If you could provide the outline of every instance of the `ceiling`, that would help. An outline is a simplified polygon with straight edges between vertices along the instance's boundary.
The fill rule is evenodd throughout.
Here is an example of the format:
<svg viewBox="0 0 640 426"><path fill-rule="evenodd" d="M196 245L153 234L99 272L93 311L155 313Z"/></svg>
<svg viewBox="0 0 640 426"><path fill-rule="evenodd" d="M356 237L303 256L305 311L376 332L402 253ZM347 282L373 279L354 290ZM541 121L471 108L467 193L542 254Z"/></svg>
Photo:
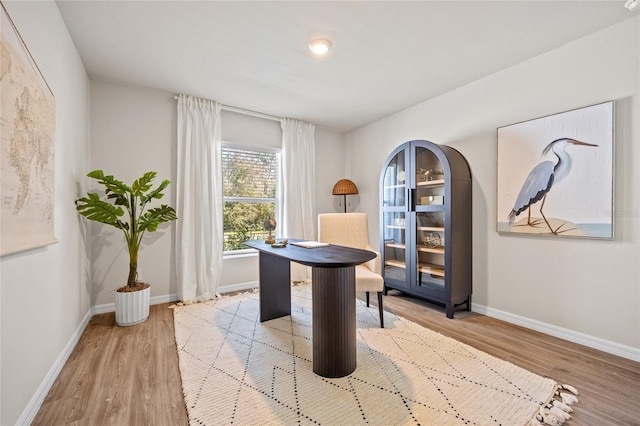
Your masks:
<svg viewBox="0 0 640 426"><path fill-rule="evenodd" d="M591 1L306 1L277 2L273 1L63 1L57 3L91 79L150 87L177 94L187 94L215 100L227 105L278 116L295 118L337 131L346 132L471 82L619 22L638 15L625 9L623 0ZM320 59L312 56L307 47L310 39L318 35L332 40L333 48L327 57Z"/></svg>

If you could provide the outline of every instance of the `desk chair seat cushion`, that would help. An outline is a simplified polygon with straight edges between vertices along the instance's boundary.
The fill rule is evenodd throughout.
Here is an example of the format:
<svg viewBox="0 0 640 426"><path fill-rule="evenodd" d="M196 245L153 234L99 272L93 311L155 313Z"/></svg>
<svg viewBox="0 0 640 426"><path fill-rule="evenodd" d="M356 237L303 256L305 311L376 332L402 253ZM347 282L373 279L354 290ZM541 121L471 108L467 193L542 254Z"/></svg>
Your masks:
<svg viewBox="0 0 640 426"><path fill-rule="evenodd" d="M359 265L355 268L357 287L357 291L375 292L379 292L383 291L384 283L382 276L372 271L364 265Z"/></svg>

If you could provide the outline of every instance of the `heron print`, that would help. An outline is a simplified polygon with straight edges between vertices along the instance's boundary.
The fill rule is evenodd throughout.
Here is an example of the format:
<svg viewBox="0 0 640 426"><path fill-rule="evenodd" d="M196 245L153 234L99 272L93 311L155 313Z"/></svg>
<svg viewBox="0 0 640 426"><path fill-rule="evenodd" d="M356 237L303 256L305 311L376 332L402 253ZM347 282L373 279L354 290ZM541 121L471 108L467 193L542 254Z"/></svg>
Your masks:
<svg viewBox="0 0 640 426"><path fill-rule="evenodd" d="M607 103L542 118L498 129L498 232L506 232L558 236L612 238L612 147L613 137L612 102Z"/></svg>

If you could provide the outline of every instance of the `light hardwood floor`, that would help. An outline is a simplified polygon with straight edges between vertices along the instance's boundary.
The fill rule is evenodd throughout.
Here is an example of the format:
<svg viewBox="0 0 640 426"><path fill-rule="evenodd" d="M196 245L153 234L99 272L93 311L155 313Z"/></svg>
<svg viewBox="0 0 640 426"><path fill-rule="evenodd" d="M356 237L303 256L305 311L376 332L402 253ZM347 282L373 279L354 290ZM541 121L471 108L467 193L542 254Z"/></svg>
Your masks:
<svg viewBox="0 0 640 426"><path fill-rule="evenodd" d="M184 425L188 424L182 393L173 328L173 311L165 304L152 306L149 321L133 327L117 327L113 313L98 315L93 318L50 391L32 425ZM621 358L471 312L458 312L453 320L447 319L440 307L392 291L384 299L386 309L422 325L536 373L573 386L580 391L579 400L568 426L640 425L640 363Z"/></svg>

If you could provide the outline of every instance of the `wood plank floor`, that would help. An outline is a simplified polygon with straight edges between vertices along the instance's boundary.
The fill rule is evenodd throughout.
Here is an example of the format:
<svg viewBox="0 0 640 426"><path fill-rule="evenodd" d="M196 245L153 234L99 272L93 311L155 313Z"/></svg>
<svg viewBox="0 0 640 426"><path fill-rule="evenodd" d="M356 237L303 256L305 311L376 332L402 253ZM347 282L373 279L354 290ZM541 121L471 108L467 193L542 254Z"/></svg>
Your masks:
<svg viewBox="0 0 640 426"><path fill-rule="evenodd" d="M93 317L75 349L51 389L32 425L184 425L188 424L182 393L174 336L173 313L168 304L152 306L149 321L133 327L117 327L113 313L98 315ZM580 391L579 402L568 425L640 425L640 363L621 358L471 312L457 312L454 320L447 319L442 308L392 290L384 299L386 309L417 323L536 373L573 386Z"/></svg>

